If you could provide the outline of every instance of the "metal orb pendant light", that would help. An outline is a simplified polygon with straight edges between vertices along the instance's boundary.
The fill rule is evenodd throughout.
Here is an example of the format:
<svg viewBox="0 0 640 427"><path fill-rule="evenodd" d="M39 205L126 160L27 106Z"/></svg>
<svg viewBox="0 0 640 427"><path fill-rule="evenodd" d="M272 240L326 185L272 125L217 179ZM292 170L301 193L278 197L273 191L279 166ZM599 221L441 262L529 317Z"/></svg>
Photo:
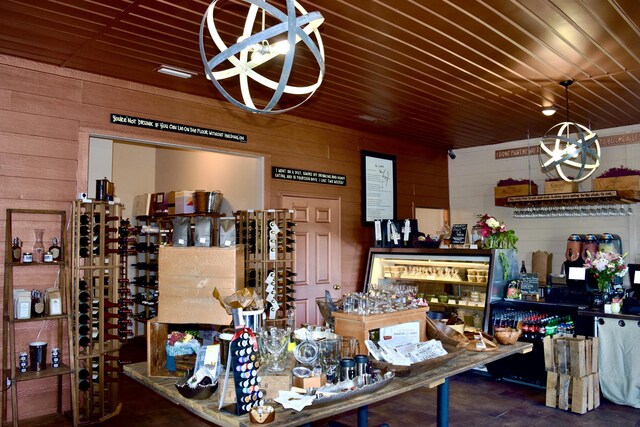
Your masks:
<svg viewBox="0 0 640 427"><path fill-rule="evenodd" d="M573 84L573 80L568 80L559 83L565 88L566 108L566 121L555 125L541 138L540 145L539 159L543 172L554 178L559 178L567 182L580 182L592 175L599 166L600 156L600 148L597 134L586 127L570 121L569 116L569 102L568 87Z"/></svg>
<svg viewBox="0 0 640 427"><path fill-rule="evenodd" d="M318 29L324 20L320 12L308 12L295 0L286 0L286 12L263 0L235 0L248 6L248 10L242 34L237 39L235 43L227 46L220 36L214 19L216 6L219 0L214 0L209 6L202 19L199 36L200 51L205 73L222 95L235 106L254 113L272 114L285 112L297 107L309 99L321 84L325 70L323 45ZM318 67L318 76L313 83L303 86L289 84L296 52L296 44L302 41L316 60ZM278 81L261 74L260 66L274 60L279 54L284 56ZM274 92L264 106L257 107L251 94L250 85L256 83L263 86ZM239 80L240 93L242 101L237 100L221 85L222 80L237 76ZM300 103L284 108L276 108L284 94L306 96ZM205 28L219 52L209 59L205 51ZM257 15L262 14L261 31L253 33ZM277 23L265 29L266 18ZM216 67L229 63L231 67L222 70Z"/></svg>

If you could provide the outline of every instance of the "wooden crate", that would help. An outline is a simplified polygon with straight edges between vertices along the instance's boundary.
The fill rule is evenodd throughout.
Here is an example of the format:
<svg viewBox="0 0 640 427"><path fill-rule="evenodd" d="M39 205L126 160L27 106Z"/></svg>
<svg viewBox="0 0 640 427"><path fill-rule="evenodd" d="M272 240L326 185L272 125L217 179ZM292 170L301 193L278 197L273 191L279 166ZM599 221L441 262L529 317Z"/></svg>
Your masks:
<svg viewBox="0 0 640 427"><path fill-rule="evenodd" d="M428 308L422 307L420 308L366 316L336 312L332 313L335 319L335 333L342 336L347 336L354 337L358 340L360 352L366 352L365 340L369 339L369 331L386 327L398 325L411 322L419 322L420 332L420 341L426 341L426 314Z"/></svg>
<svg viewBox="0 0 640 427"><path fill-rule="evenodd" d="M166 369L166 346L169 328L169 324L160 322L155 318L149 320L146 325L147 349L147 373L149 376L170 377L180 377L195 365L195 361L196 355L180 356L175 356L176 371L172 372Z"/></svg>
<svg viewBox="0 0 640 427"><path fill-rule="evenodd" d="M545 369L546 371L580 378L598 372L598 337L587 338L578 336L580 337L545 337L544 341Z"/></svg>
<svg viewBox="0 0 640 427"><path fill-rule="evenodd" d="M506 186L496 186L494 190L495 206L505 206L508 197L515 196L538 195L538 188L535 183L531 183L531 194L529 194L529 185L525 184Z"/></svg>
<svg viewBox="0 0 640 427"><path fill-rule="evenodd" d="M612 190L617 190L619 196L635 200L640 200L640 175L628 175L630 176L625 176L606 178L595 178L593 181L593 191Z"/></svg>
<svg viewBox="0 0 640 427"><path fill-rule="evenodd" d="M599 373L595 373L582 377L573 377L569 375L559 374L555 372L547 372L546 399L546 406L566 410L570 410L575 413L583 414L600 406L600 402Z"/></svg>
<svg viewBox="0 0 640 427"><path fill-rule="evenodd" d="M600 406L600 395L598 365L598 340L595 336L591 338L579 337L545 337L544 342L545 368L547 372L546 406L558 408L564 410L570 410L575 413L582 414Z"/></svg>
<svg viewBox="0 0 640 427"><path fill-rule="evenodd" d="M262 368L258 369L258 374L261 379L260 384L260 390L262 390L267 398L272 399L277 398L280 390L290 390L292 385L292 376L291 371L295 365L295 360L292 353L288 353L288 357L286 367L282 372L274 373ZM236 403L235 384L232 370L229 374L226 390L223 396L223 384L226 375L224 369L220 374L218 388L218 398L221 399L224 397L224 406L232 403Z"/></svg>
<svg viewBox="0 0 640 427"><path fill-rule="evenodd" d="M179 247L161 246L159 250L158 273L159 296L158 303L158 321L165 323L195 323L221 325L229 325L232 318L213 296L213 290L217 289L222 297L228 296L244 286L244 249L242 245L228 248L212 247Z"/></svg>
<svg viewBox="0 0 640 427"><path fill-rule="evenodd" d="M544 194L556 194L578 192L579 190L579 186L577 182L568 182L561 180L555 181L545 181L544 186Z"/></svg>

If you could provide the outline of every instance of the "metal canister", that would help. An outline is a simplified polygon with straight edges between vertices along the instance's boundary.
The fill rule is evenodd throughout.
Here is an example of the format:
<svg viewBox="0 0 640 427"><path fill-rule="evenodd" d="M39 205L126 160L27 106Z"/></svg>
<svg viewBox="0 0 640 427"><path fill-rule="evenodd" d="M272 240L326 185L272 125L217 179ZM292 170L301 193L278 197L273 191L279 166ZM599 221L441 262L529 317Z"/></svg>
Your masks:
<svg viewBox="0 0 640 427"><path fill-rule="evenodd" d="M58 368L60 365L60 352L59 348L55 347L57 348L52 348L51 353L51 367L54 368Z"/></svg>
<svg viewBox="0 0 640 427"><path fill-rule="evenodd" d="M355 365L355 372L356 376L362 376L368 373L367 371L368 357L365 355L356 355L354 359Z"/></svg>
<svg viewBox="0 0 640 427"><path fill-rule="evenodd" d="M23 373L27 372L28 368L28 353L26 352L20 352L19 355L19 365L18 367L20 372Z"/></svg>
<svg viewBox="0 0 640 427"><path fill-rule="evenodd" d="M340 361L340 380L343 381L353 379L355 378L355 363L354 359L350 358L345 358Z"/></svg>

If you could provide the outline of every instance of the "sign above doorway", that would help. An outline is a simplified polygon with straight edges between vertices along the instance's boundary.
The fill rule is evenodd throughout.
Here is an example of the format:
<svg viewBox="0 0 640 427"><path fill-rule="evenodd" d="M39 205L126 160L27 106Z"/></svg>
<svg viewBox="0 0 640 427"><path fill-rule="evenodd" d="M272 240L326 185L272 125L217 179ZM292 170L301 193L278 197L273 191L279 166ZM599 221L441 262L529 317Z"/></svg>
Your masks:
<svg viewBox="0 0 640 427"><path fill-rule="evenodd" d="M188 125L162 121L151 119L111 113L110 119L111 123L165 131L192 135L225 140L243 143L247 143L247 136L243 134L234 133L212 129Z"/></svg>

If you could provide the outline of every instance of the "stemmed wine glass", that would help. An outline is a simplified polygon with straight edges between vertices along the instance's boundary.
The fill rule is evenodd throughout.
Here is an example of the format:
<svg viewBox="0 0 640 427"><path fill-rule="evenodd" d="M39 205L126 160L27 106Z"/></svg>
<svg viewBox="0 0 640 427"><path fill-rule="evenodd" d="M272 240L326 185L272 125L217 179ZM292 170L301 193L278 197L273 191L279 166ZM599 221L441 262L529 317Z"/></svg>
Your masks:
<svg viewBox="0 0 640 427"><path fill-rule="evenodd" d="M266 349L272 357L272 362L269 371L274 372L282 372L285 368L281 363L281 356L287 345L288 339L287 331L285 329L281 329L274 327L270 327L269 329L261 332L261 344L265 346Z"/></svg>

